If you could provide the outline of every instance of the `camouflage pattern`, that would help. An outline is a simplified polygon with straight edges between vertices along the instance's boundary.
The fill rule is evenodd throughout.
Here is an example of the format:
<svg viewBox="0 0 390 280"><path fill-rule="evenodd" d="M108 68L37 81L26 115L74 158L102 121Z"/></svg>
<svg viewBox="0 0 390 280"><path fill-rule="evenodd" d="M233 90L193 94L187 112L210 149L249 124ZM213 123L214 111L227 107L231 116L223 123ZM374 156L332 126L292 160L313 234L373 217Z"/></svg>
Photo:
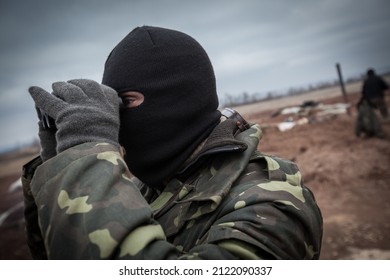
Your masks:
<svg viewBox="0 0 390 280"><path fill-rule="evenodd" d="M371 102L364 98L359 101L357 106L358 112L355 128L355 134L359 137L363 133L370 137L370 136L374 136L383 137L384 133L379 119L374 111L373 105L371 105Z"/></svg>
<svg viewBox="0 0 390 280"><path fill-rule="evenodd" d="M37 208L40 232L32 234L36 245L29 248L44 251L49 259L319 259L322 236L322 216L311 191L304 186L299 170L294 163L276 157L264 155L256 151L262 131L257 124L247 130L235 136L232 143L243 142L247 148L237 148L238 144L219 147L220 152L210 156L196 172L183 182L175 178L170 181L163 192L157 195L136 179L132 178L117 147L103 143L86 143L67 150L39 166L30 182L26 177L25 188L30 189Z"/></svg>

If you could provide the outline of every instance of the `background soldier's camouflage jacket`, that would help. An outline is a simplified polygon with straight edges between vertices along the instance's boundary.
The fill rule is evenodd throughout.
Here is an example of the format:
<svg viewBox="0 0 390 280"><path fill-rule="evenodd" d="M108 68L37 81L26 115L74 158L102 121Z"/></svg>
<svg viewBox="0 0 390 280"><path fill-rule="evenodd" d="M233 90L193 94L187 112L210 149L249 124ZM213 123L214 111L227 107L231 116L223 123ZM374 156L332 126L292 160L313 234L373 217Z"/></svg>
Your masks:
<svg viewBox="0 0 390 280"><path fill-rule="evenodd" d="M262 133L258 125L252 125L250 129L229 138L225 133L219 145L207 144L208 150L203 153L202 165L182 182L176 178L170 180L163 192L156 197L139 181L132 179L117 147L103 143L87 143L71 148L42 164L38 158L24 167L24 189L26 205L25 215L29 246L34 258L65 259L279 259L318 259L322 240L322 217L311 191L303 185L299 170L294 163L275 157L263 155L256 151Z"/></svg>

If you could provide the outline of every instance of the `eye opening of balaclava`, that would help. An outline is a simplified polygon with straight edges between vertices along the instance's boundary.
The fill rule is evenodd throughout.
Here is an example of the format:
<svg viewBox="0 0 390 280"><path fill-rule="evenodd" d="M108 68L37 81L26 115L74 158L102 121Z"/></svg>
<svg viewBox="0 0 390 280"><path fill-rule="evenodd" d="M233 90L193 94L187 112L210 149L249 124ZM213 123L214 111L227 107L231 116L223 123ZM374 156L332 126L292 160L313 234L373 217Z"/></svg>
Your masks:
<svg viewBox="0 0 390 280"><path fill-rule="evenodd" d="M163 182L174 175L196 148L211 132L219 122L220 117L214 72L208 56L200 44L190 36L178 31L158 27L145 26L135 28L112 50L106 62L102 83L113 88L119 93L130 91L137 91L142 93L146 99L139 107L128 109L121 109L121 125L119 139L120 143L126 150L125 160L131 172L142 181L152 187L158 189L162 188Z"/></svg>

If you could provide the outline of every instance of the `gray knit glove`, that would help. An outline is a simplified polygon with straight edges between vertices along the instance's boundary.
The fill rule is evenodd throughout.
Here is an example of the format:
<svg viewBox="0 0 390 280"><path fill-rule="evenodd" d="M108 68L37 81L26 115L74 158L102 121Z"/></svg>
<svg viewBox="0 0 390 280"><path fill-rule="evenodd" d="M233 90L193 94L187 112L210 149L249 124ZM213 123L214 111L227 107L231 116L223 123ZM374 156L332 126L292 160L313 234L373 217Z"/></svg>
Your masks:
<svg viewBox="0 0 390 280"><path fill-rule="evenodd" d="M105 142L110 143L119 147L118 139L119 129L119 99L115 90L91 80L81 79L64 82L57 82L52 84L53 93L51 94L39 87L33 87L29 88L30 94L35 102L37 107L41 109L54 119L57 129L56 137L57 147L57 152L59 153L71 147L87 142Z"/></svg>
<svg viewBox="0 0 390 280"><path fill-rule="evenodd" d="M44 113L37 106L36 109L39 120L38 124L39 130L38 134L40 142L41 149L40 154L42 161L45 161L53 157L57 154L56 149L57 143L56 145L56 140L55 136L57 129L53 123L50 127L49 123L49 119L45 119Z"/></svg>

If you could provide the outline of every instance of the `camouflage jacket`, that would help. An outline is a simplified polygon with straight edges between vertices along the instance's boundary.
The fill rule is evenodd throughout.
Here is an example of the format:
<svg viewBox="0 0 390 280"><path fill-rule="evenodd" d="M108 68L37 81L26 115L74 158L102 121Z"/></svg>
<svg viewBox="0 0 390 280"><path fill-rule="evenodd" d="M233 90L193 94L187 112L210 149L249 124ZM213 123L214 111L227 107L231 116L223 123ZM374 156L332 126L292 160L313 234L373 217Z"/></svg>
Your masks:
<svg viewBox="0 0 390 280"><path fill-rule="evenodd" d="M262 129L257 125L253 125L249 129L209 149L200 166L183 181L176 178L171 179L162 193L156 196L142 183L132 178L117 147L104 143L85 143L69 149L42 164L38 158L25 166L23 180L26 205L25 215L29 246L34 258L65 259L318 259L322 240L322 216L311 191L303 185L301 174L294 163L276 157L263 155L257 151Z"/></svg>

